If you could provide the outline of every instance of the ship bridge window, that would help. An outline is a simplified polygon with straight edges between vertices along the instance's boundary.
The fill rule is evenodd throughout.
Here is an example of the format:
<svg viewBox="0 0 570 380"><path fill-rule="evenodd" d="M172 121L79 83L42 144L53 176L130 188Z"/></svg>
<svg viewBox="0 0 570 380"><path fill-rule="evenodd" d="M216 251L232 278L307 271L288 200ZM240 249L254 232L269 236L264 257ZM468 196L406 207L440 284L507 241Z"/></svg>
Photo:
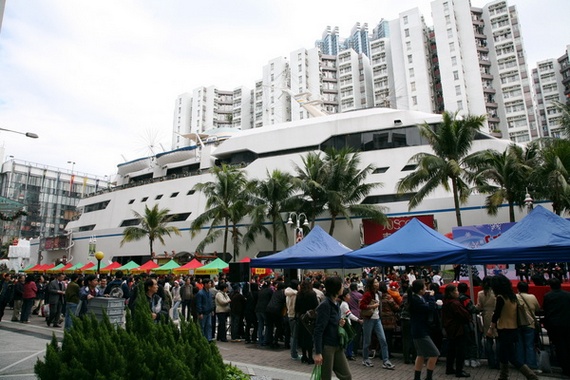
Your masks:
<svg viewBox="0 0 570 380"><path fill-rule="evenodd" d="M135 199L131 199L128 203L129 204L133 204L135 201Z"/></svg>
<svg viewBox="0 0 570 380"><path fill-rule="evenodd" d="M143 197L141 200L141 202L146 202L148 199L148 197Z"/></svg>
<svg viewBox="0 0 570 380"><path fill-rule="evenodd" d="M239 164L245 166L250 163L254 161L258 158L257 154L248 150L248 151L237 152L228 157L221 158L219 163L224 163L230 165L235 165Z"/></svg>
<svg viewBox="0 0 570 380"><path fill-rule="evenodd" d="M193 190L189 190L187 194L188 195L193 195L195 192L195 190L191 189Z"/></svg>
<svg viewBox="0 0 570 380"><path fill-rule="evenodd" d="M386 172L389 168L390 167L383 167L379 168L376 168L373 172L372 174L381 174Z"/></svg>
<svg viewBox="0 0 570 380"><path fill-rule="evenodd" d="M86 231L90 231L94 230L95 226L95 224L92 225L80 226L78 229L79 232Z"/></svg>
<svg viewBox="0 0 570 380"><path fill-rule="evenodd" d="M397 202L408 201L417 193L406 193L404 194L389 194L370 196L366 197L361 203L364 204L381 204Z"/></svg>
<svg viewBox="0 0 570 380"><path fill-rule="evenodd" d="M135 226L139 224L140 224L140 219L136 218L134 219L128 219L123 221L120 225L120 227L124 227Z"/></svg>
<svg viewBox="0 0 570 380"><path fill-rule="evenodd" d="M156 200L160 200L163 196L163 194L159 194L161 195L157 195L155 199Z"/></svg>
<svg viewBox="0 0 570 380"><path fill-rule="evenodd" d="M174 198L178 196L179 194L179 192L175 192L171 194L170 198Z"/></svg>
<svg viewBox="0 0 570 380"><path fill-rule="evenodd" d="M189 212L185 213L181 213L169 215L168 214L167 218L171 217L172 219L169 221L172 222L177 222L186 221L190 215L191 213L192 212Z"/></svg>
<svg viewBox="0 0 570 380"><path fill-rule="evenodd" d="M110 200L105 201L99 202L92 204L86 205L84 208L84 213L86 213L95 211L102 210L106 208L110 202Z"/></svg>
<svg viewBox="0 0 570 380"><path fill-rule="evenodd" d="M417 168L417 164L409 164L405 166L404 166L401 171L412 171L416 169Z"/></svg>

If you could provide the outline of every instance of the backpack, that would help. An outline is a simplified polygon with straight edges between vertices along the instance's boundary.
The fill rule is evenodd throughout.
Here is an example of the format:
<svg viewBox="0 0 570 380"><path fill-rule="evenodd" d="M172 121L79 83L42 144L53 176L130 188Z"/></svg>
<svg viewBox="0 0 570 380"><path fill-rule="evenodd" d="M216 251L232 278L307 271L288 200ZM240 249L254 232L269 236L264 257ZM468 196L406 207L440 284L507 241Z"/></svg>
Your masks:
<svg viewBox="0 0 570 380"><path fill-rule="evenodd" d="M109 296L115 298L123 298L124 294L122 288L123 283L118 283L120 284L115 283L111 289L110 288Z"/></svg>

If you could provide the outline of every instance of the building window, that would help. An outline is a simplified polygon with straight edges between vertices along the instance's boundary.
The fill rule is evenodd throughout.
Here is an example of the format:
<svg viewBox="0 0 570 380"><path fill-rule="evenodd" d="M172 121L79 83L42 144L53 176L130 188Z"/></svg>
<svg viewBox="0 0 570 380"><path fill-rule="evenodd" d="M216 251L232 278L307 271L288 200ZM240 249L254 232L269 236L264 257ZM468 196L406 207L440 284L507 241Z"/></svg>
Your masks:
<svg viewBox="0 0 570 380"><path fill-rule="evenodd" d="M458 100L457 103L457 111L459 111L463 110L463 104L462 100Z"/></svg>
<svg viewBox="0 0 570 380"><path fill-rule="evenodd" d="M448 28L447 30L447 34L448 38L452 38L453 36L453 32L452 28Z"/></svg>
<svg viewBox="0 0 570 380"><path fill-rule="evenodd" d="M410 53L410 55L408 55L408 63L412 64L413 62L413 57Z"/></svg>
<svg viewBox="0 0 570 380"><path fill-rule="evenodd" d="M414 77L414 68L410 68L409 71L409 76L410 78Z"/></svg>
<svg viewBox="0 0 570 380"><path fill-rule="evenodd" d="M409 37L410 36L409 29L405 29L404 31L405 37Z"/></svg>
<svg viewBox="0 0 570 380"><path fill-rule="evenodd" d="M155 200L159 200L164 196L162 194L158 195L157 195L155 199Z"/></svg>
<svg viewBox="0 0 570 380"><path fill-rule="evenodd" d="M417 96L412 96L412 105L416 106L417 104Z"/></svg>
<svg viewBox="0 0 570 380"><path fill-rule="evenodd" d="M406 43L406 48L408 51L411 50L411 42L409 41L407 42Z"/></svg>
<svg viewBox="0 0 570 380"><path fill-rule="evenodd" d="M451 58L452 66L457 66L457 58L456 56L452 56Z"/></svg>
<svg viewBox="0 0 570 380"><path fill-rule="evenodd" d="M449 45L450 52L454 52L455 50L455 46L454 42L450 42Z"/></svg>
<svg viewBox="0 0 570 380"><path fill-rule="evenodd" d="M178 196L179 194L179 192L175 192L171 194L170 198L174 198Z"/></svg>
<svg viewBox="0 0 570 380"><path fill-rule="evenodd" d="M133 204L135 201L135 199L131 199L128 203L129 204Z"/></svg>
<svg viewBox="0 0 570 380"><path fill-rule="evenodd" d="M453 74L454 80L459 80L459 76L458 71L453 71Z"/></svg>
<svg viewBox="0 0 570 380"><path fill-rule="evenodd" d="M403 22L404 24L408 24L408 16L404 16L403 18Z"/></svg>
<svg viewBox="0 0 570 380"><path fill-rule="evenodd" d="M450 15L446 15L445 18L446 24L449 25L451 24Z"/></svg>
<svg viewBox="0 0 570 380"><path fill-rule="evenodd" d="M191 189L193 190L189 190L187 193L187 195L193 195L195 192L195 190Z"/></svg>
<svg viewBox="0 0 570 380"><path fill-rule="evenodd" d="M146 202L148 199L148 197L143 197L141 200L141 202Z"/></svg>
<svg viewBox="0 0 570 380"><path fill-rule="evenodd" d="M456 85L455 87L456 95L461 95L461 87L460 85Z"/></svg>
<svg viewBox="0 0 570 380"><path fill-rule="evenodd" d="M411 91L416 91L416 82L411 82L410 87L411 85Z"/></svg>

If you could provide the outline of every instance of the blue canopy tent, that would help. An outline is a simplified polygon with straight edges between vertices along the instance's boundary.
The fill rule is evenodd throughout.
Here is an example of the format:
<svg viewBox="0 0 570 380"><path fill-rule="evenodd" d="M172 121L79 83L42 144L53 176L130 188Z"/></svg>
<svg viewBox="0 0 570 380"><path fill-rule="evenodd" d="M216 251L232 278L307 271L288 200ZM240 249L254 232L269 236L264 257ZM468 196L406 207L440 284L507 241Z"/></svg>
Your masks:
<svg viewBox="0 0 570 380"><path fill-rule="evenodd" d="M534 210L499 237L480 247L470 252L468 263L473 264L518 263L547 262L570 262L570 222L541 206L537 206Z"/></svg>
<svg viewBox="0 0 570 380"><path fill-rule="evenodd" d="M322 269L343 268L343 255L351 250L325 232L321 227L316 225L304 239L295 245L275 254L261 258L257 258L251 259L250 266L260 268L286 268L309 269Z"/></svg>
<svg viewBox="0 0 570 380"><path fill-rule="evenodd" d="M468 253L471 249L451 240L414 218L401 229L395 233L382 240L363 248L347 253L344 257L344 268L350 268L375 266L426 265L460 263L467 263Z"/></svg>

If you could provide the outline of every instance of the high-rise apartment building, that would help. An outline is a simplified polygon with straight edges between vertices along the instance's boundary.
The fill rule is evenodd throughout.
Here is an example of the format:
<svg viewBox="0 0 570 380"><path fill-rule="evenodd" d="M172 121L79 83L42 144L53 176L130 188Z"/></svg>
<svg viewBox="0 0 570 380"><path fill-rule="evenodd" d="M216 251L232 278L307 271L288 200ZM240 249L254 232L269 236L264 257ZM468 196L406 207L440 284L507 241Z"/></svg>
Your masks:
<svg viewBox="0 0 570 380"><path fill-rule="evenodd" d="M498 104L497 113L500 120L499 127L504 137L516 142L527 142L538 137L537 127L531 88L531 83L524 50L521 28L515 6L509 6L505 0L498 0L484 6L483 10L484 30L486 34L489 50L489 57L491 61L490 72L493 76L495 85L498 93L495 97Z"/></svg>
<svg viewBox="0 0 570 380"><path fill-rule="evenodd" d="M339 36L339 30L338 26L332 27L328 25L322 35L322 39L315 42L315 46L318 47L321 52L326 55L337 55L341 49L341 40Z"/></svg>
<svg viewBox="0 0 570 380"><path fill-rule="evenodd" d="M370 61L367 56L362 53L358 53L351 49L347 49L338 54L339 96L340 112L344 112L371 107L374 105L373 87L373 76Z"/></svg>
<svg viewBox="0 0 570 380"><path fill-rule="evenodd" d="M566 50L563 56L561 56L558 60L560 67L562 78L562 84L564 87L564 93L566 97L570 97L570 45L566 45Z"/></svg>
<svg viewBox="0 0 570 380"><path fill-rule="evenodd" d="M263 67L263 75L260 85L260 89L256 84L255 99L255 110L254 126L265 126L284 122L291 121L291 99L290 95L283 91L291 88L289 60L285 57L278 57L269 61L269 63ZM258 110L258 105L262 106L259 114Z"/></svg>
<svg viewBox="0 0 570 380"><path fill-rule="evenodd" d="M368 24L366 23L361 24L357 22L352 29L349 37L345 40L344 47L346 49L353 49L355 52L363 54L370 58L370 42L368 28Z"/></svg>
<svg viewBox="0 0 570 380"><path fill-rule="evenodd" d="M173 120L173 129L171 145L171 149L177 149L187 145L187 140L181 135L187 134L191 132L192 101L192 95L189 93L185 93L178 96L175 101Z"/></svg>
<svg viewBox="0 0 570 380"><path fill-rule="evenodd" d="M324 88L320 85L325 83L330 84L330 81L325 82L325 78L321 76L321 55L318 48L310 49L299 49L290 53L290 72L291 84L290 88L293 95L300 94L311 94L309 98L307 95L307 100L311 100L315 99L320 100L324 98ZM309 114L307 110L302 107L300 103L292 99L291 104L291 121L299 120L309 118Z"/></svg>
<svg viewBox="0 0 570 380"><path fill-rule="evenodd" d="M429 31L423 17L420 13L418 7L399 14L399 18L389 22L392 71L393 92L390 96L390 106L394 108L429 112L433 112L434 107L433 80L431 76L429 57L430 57L428 41Z"/></svg>

